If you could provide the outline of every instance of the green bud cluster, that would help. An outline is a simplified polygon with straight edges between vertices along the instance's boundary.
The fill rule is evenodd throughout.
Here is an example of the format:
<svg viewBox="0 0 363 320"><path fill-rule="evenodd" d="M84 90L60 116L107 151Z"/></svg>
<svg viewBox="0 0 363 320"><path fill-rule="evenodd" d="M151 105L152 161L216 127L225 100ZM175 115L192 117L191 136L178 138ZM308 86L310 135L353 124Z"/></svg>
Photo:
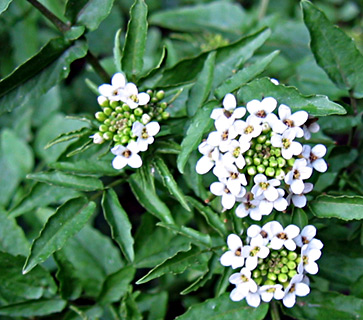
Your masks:
<svg viewBox="0 0 363 320"><path fill-rule="evenodd" d="M297 274L297 267L301 259L300 255L294 252L290 252L285 249L279 250L271 250L269 256L264 259L259 259L257 267L252 273L252 277L257 284L261 286L264 285L274 285L278 283L283 285L285 287L289 284L290 280Z"/></svg>
<svg viewBox="0 0 363 320"><path fill-rule="evenodd" d="M106 141L114 141L115 145L125 145L132 141L136 140L134 135L132 132L132 126L136 121L143 123L143 119L147 118L147 122L154 120L158 121L165 120L169 117L169 113L164 110L169 106L166 102L161 102L164 98L165 94L163 90L158 91L148 90L147 92L150 96L150 102L146 105L137 107L136 109L132 109L126 104L120 101L114 101L104 100L100 105L103 111L96 112L95 117L99 123L98 134Z"/></svg>
<svg viewBox="0 0 363 320"><path fill-rule="evenodd" d="M278 179L290 170L295 160L294 158L287 160L282 157L281 152L281 148L273 147L270 140L271 138L271 129L268 129L259 136L251 140L251 146L249 150L243 154L246 162L246 171L248 175L253 176L259 173L265 174L267 177L274 178Z"/></svg>

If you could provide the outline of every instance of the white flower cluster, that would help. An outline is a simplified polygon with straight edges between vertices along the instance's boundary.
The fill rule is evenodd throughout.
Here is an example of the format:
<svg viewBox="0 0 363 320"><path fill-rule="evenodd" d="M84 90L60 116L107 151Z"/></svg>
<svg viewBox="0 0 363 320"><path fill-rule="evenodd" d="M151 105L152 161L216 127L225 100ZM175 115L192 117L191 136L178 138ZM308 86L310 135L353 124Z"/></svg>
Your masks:
<svg viewBox="0 0 363 320"><path fill-rule="evenodd" d="M262 227L252 224L247 230L247 245L243 245L241 238L235 234L231 234L227 237L228 250L221 256L220 261L223 266L230 266L234 269L241 268L240 272L232 274L229 279L230 283L236 286L231 292L230 297L233 301L239 301L245 299L250 306L257 308L262 301L269 302L273 299L282 300L284 306L290 308L296 303L296 296L306 296L310 293L308 274L315 274L319 271L316 261L320 258L323 245L321 241L315 238L316 228L311 225L306 226L301 230L295 225L290 225L285 228L277 221L270 221Z"/></svg>
<svg viewBox="0 0 363 320"><path fill-rule="evenodd" d="M162 91L158 92L152 99L148 93L143 92L139 93L137 87L134 83L128 82L122 73L116 73L111 80L111 84L102 84L98 89L101 95L98 98L99 105L103 108L103 112L97 112L95 116L100 123L99 131L92 136L94 143L100 144L107 140L113 140L115 145L110 151L116 156L112 162L112 166L116 169L122 169L127 165L133 168L139 168L142 164L142 159L138 153L148 150L148 145L154 143L154 137L160 130L160 124L156 121L151 121L154 116L161 117L160 111L162 113L168 104L158 102L165 96ZM158 109L159 113L154 111ZM150 93L154 93L149 89Z"/></svg>
<svg viewBox="0 0 363 320"><path fill-rule="evenodd" d="M308 145L302 145L296 138L310 139L310 131L316 132L319 128L317 124L309 119L307 111L298 111L293 114L288 106L281 104L277 110L277 116L274 112L277 107L277 101L271 97L265 98L261 101L253 100L247 103L246 107L237 107L237 102L235 96L229 93L223 98L223 108L214 109L210 117L215 120L214 124L217 131L210 132L206 140L201 143L198 148L202 156L196 164L196 172L204 175L212 169L218 181L211 184L210 190L214 195L222 197L221 202L224 209L231 209L237 201L236 215L242 218L249 215L253 220L261 220L264 215L269 215L273 209L284 211L291 202L298 207L304 207L306 203L306 194L312 190L312 184L303 181L310 178L314 169L324 173L327 169L327 164L322 158L326 153L326 147L320 143L312 148Z"/></svg>

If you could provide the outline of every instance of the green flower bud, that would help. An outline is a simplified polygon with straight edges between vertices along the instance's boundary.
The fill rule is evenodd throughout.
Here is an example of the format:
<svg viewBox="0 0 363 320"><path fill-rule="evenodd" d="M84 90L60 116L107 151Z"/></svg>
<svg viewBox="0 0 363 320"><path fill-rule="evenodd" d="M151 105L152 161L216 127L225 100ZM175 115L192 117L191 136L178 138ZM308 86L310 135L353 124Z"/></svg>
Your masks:
<svg viewBox="0 0 363 320"><path fill-rule="evenodd" d="M131 114L130 116L130 120L133 122L137 121L136 120L136 118L134 114Z"/></svg>
<svg viewBox="0 0 363 320"><path fill-rule="evenodd" d="M261 273L258 269L257 269L253 271L252 276L253 278L257 278L260 277Z"/></svg>
<svg viewBox="0 0 363 320"><path fill-rule="evenodd" d="M281 260L282 263L286 265L289 260L288 261L287 257L283 257Z"/></svg>
<svg viewBox="0 0 363 320"><path fill-rule="evenodd" d="M122 107L118 106L115 108L115 111L117 114L121 114L123 111Z"/></svg>
<svg viewBox="0 0 363 320"><path fill-rule="evenodd" d="M287 161L288 165L292 167L294 165L295 159L296 158L292 158Z"/></svg>
<svg viewBox="0 0 363 320"><path fill-rule="evenodd" d="M109 128L110 133L111 132L115 132L117 130L116 127L111 125Z"/></svg>
<svg viewBox="0 0 363 320"><path fill-rule="evenodd" d="M105 107L103 111L105 115L110 116L112 112L112 109L108 107L106 107L106 109Z"/></svg>
<svg viewBox="0 0 363 320"><path fill-rule="evenodd" d="M269 165L271 168L274 168L278 166L278 162L275 160L271 160L270 158Z"/></svg>
<svg viewBox="0 0 363 320"><path fill-rule="evenodd" d="M297 271L295 270L291 270L288 272L288 276L291 278L293 278L297 273Z"/></svg>
<svg viewBox="0 0 363 320"><path fill-rule="evenodd" d="M108 131L108 126L107 126L103 124L104 125L100 125L99 127L99 131L101 132L105 132Z"/></svg>
<svg viewBox="0 0 363 320"><path fill-rule="evenodd" d="M280 254L276 251L274 251L269 254L274 258L275 258Z"/></svg>
<svg viewBox="0 0 363 320"><path fill-rule="evenodd" d="M128 136L122 136L120 141L122 145L123 144L127 144L129 141L130 140Z"/></svg>
<svg viewBox="0 0 363 320"><path fill-rule="evenodd" d="M105 125L110 126L111 124L111 119L106 119L104 122Z"/></svg>
<svg viewBox="0 0 363 320"><path fill-rule="evenodd" d="M261 270L261 274L262 276L266 276L267 274L267 270Z"/></svg>
<svg viewBox="0 0 363 320"><path fill-rule="evenodd" d="M122 109L125 111L130 111L130 107L126 104L125 103L122 105Z"/></svg>
<svg viewBox="0 0 363 320"><path fill-rule="evenodd" d="M153 96L153 90L149 89L145 92L150 96Z"/></svg>
<svg viewBox="0 0 363 320"><path fill-rule="evenodd" d="M250 166L253 162L252 158L250 157L245 157L245 161L247 166Z"/></svg>
<svg viewBox="0 0 363 320"><path fill-rule="evenodd" d="M106 140L112 140L113 138L113 134L111 132L107 131L108 132L103 133L103 138Z"/></svg>
<svg viewBox="0 0 363 320"><path fill-rule="evenodd" d="M161 116L163 120L167 120L170 116L170 114L169 113L164 111L161 115Z"/></svg>
<svg viewBox="0 0 363 320"><path fill-rule="evenodd" d="M301 256L299 255L295 261L298 265L301 261Z"/></svg>
<svg viewBox="0 0 363 320"><path fill-rule="evenodd" d="M265 264L261 264L259 267L260 270L263 271L261 270L266 270L267 269L267 265Z"/></svg>
<svg viewBox="0 0 363 320"><path fill-rule="evenodd" d="M254 150L250 149L246 152L246 156L252 157L254 154Z"/></svg>
<svg viewBox="0 0 363 320"><path fill-rule="evenodd" d="M286 273L290 272L289 271L288 267L284 265L281 269L281 272L286 274Z"/></svg>
<svg viewBox="0 0 363 320"><path fill-rule="evenodd" d="M288 281L288 276L284 273L280 273L278 276L278 280L280 283L284 283Z"/></svg>
<svg viewBox="0 0 363 320"><path fill-rule="evenodd" d="M266 176L273 177L275 174L275 169L270 167L268 167L265 172Z"/></svg>
<svg viewBox="0 0 363 320"><path fill-rule="evenodd" d="M97 112L95 115L95 117L98 121L102 122L106 119L106 115L102 112Z"/></svg>
<svg viewBox="0 0 363 320"><path fill-rule="evenodd" d="M162 102L160 105L160 107L164 109L165 110L168 106L169 105L165 102Z"/></svg>
<svg viewBox="0 0 363 320"><path fill-rule="evenodd" d="M288 253L286 249L282 249L280 252L280 254L281 256L285 257L289 254Z"/></svg>
<svg viewBox="0 0 363 320"><path fill-rule="evenodd" d="M271 272L269 273L268 273L267 277L269 280L276 281L277 277L276 274L275 274Z"/></svg>
<svg viewBox="0 0 363 320"><path fill-rule="evenodd" d="M268 286L273 285L277 284L273 281L269 279L265 281L264 285L270 285Z"/></svg>
<svg viewBox="0 0 363 320"><path fill-rule="evenodd" d="M265 167L268 167L269 165L269 161L266 159L264 159L262 163Z"/></svg>
<svg viewBox="0 0 363 320"><path fill-rule="evenodd" d="M164 109L160 107L159 106L156 110L157 113L161 114L164 110Z"/></svg>
<svg viewBox="0 0 363 320"><path fill-rule="evenodd" d="M270 155L273 156L275 155L275 149L272 148L270 151ZM270 160L272 158L271 156Z"/></svg>
<svg viewBox="0 0 363 320"><path fill-rule="evenodd" d="M251 176L253 176L257 174L257 171L255 166L251 166L247 167L247 173Z"/></svg>
<svg viewBox="0 0 363 320"><path fill-rule="evenodd" d="M254 280L258 286L259 285L262 283L263 279L262 277L258 277L260 278L255 278Z"/></svg>
<svg viewBox="0 0 363 320"><path fill-rule="evenodd" d="M163 120L162 116L160 115L159 114L156 118L156 122L157 120L159 122Z"/></svg>
<svg viewBox="0 0 363 320"><path fill-rule="evenodd" d="M129 119L126 124L127 124L127 126L131 127L133 123L134 122L130 119Z"/></svg>
<svg viewBox="0 0 363 320"><path fill-rule="evenodd" d="M278 157L277 160L278 166L279 168L283 168L286 164L286 160L284 158L280 157Z"/></svg>
<svg viewBox="0 0 363 320"><path fill-rule="evenodd" d="M271 141L269 140L268 139L265 143L266 146L271 146Z"/></svg>
<svg viewBox="0 0 363 320"><path fill-rule="evenodd" d="M289 269L292 270L296 269L296 263L294 261L290 261L286 264Z"/></svg>
<svg viewBox="0 0 363 320"><path fill-rule="evenodd" d="M275 267L275 268L273 272L275 272L273 273L277 275L281 273L279 272L281 272L279 268Z"/></svg>
<svg viewBox="0 0 363 320"><path fill-rule="evenodd" d="M257 166L261 164L261 159L257 158L253 158L253 164Z"/></svg>
<svg viewBox="0 0 363 320"><path fill-rule="evenodd" d="M143 110L139 107L134 110L134 115L137 116L141 116L143 114Z"/></svg>
<svg viewBox="0 0 363 320"><path fill-rule="evenodd" d="M261 144L262 144L267 140L267 136L265 135L261 135L257 138L257 142Z"/></svg>
<svg viewBox="0 0 363 320"><path fill-rule="evenodd" d="M256 144L255 149L257 151L261 151L262 149L262 145L260 144Z"/></svg>
<svg viewBox="0 0 363 320"><path fill-rule="evenodd" d="M162 90L161 90L156 93L156 97L158 100L162 100L165 96L165 92Z"/></svg>
<svg viewBox="0 0 363 320"><path fill-rule="evenodd" d="M130 128L126 128L122 130L122 134L127 136L130 135L131 131L131 129Z"/></svg>
<svg viewBox="0 0 363 320"><path fill-rule="evenodd" d="M131 115L130 112L126 111L123 113L124 118L128 119L130 116Z"/></svg>
<svg viewBox="0 0 363 320"><path fill-rule="evenodd" d="M289 260L295 261L296 260L298 256L297 253L293 252L289 252L288 256L287 256Z"/></svg>
<svg viewBox="0 0 363 320"><path fill-rule="evenodd" d="M257 171L260 173L264 173L266 169L265 166L261 165L257 166Z"/></svg>
<svg viewBox="0 0 363 320"><path fill-rule="evenodd" d="M110 104L109 104L112 109L114 109L119 105L119 101L111 101Z"/></svg>
<svg viewBox="0 0 363 320"><path fill-rule="evenodd" d="M158 102L158 98L156 97L152 97L151 100L152 103L157 103Z"/></svg>
<svg viewBox="0 0 363 320"><path fill-rule="evenodd" d="M281 149L275 148L275 155L276 157L280 157L281 155Z"/></svg>
<svg viewBox="0 0 363 320"><path fill-rule="evenodd" d="M114 135L113 138L114 141L116 142L120 140L120 136L118 135Z"/></svg>

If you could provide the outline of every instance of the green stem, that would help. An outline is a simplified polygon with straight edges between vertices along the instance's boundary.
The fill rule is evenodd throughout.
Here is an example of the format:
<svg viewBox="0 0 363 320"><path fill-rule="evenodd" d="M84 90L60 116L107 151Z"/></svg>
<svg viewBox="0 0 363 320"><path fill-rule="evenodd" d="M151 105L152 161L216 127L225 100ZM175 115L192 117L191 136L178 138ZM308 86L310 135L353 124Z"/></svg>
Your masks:
<svg viewBox="0 0 363 320"><path fill-rule="evenodd" d="M124 177L114 181L105 187L105 189L108 189L113 187L123 182L126 178ZM99 190L101 191L96 192L93 196L88 199L91 201L92 201L96 199L103 194L104 190Z"/></svg>
<svg viewBox="0 0 363 320"><path fill-rule="evenodd" d="M91 65L94 70L101 78L105 83L109 83L110 81L110 77L109 75L101 65L96 57L89 51L87 52L86 58L87 62Z"/></svg>
<svg viewBox="0 0 363 320"><path fill-rule="evenodd" d="M269 2L269 0L261 0L260 6L259 9L259 14L258 16L259 20L263 19L266 13Z"/></svg>
<svg viewBox="0 0 363 320"><path fill-rule="evenodd" d="M270 311L272 320L280 320L280 315L277 303L276 301L271 301L271 307Z"/></svg>
<svg viewBox="0 0 363 320"><path fill-rule="evenodd" d="M50 11L43 5L36 0L26 0L30 3L36 8L47 18L58 28L58 30L64 33L70 29L70 25L66 24L62 21Z"/></svg>

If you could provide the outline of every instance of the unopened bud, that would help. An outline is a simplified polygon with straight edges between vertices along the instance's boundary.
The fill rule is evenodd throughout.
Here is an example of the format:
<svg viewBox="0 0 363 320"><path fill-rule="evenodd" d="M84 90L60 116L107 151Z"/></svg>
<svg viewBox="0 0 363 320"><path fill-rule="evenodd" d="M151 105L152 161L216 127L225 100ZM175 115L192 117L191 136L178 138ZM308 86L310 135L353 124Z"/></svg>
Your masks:
<svg viewBox="0 0 363 320"><path fill-rule="evenodd" d="M290 261L286 264L289 269L292 270L296 269L296 263L294 261Z"/></svg>
<svg viewBox="0 0 363 320"><path fill-rule="evenodd" d="M281 273L285 273L285 274L289 272L289 271L288 267L284 265L281 269Z"/></svg>
<svg viewBox="0 0 363 320"><path fill-rule="evenodd" d="M98 104L102 107L108 107L109 105L109 101L106 97L102 96L99 96L97 99Z"/></svg>
<svg viewBox="0 0 363 320"><path fill-rule="evenodd" d="M257 171L260 173L264 173L266 169L265 166L261 165L257 166Z"/></svg>
<svg viewBox="0 0 363 320"><path fill-rule="evenodd" d="M162 100L165 96L165 92L162 90L161 90L156 93L156 97L158 100Z"/></svg>
<svg viewBox="0 0 363 320"><path fill-rule="evenodd" d="M105 132L108 131L108 126L107 126L103 124L104 125L100 125L99 127L99 131L101 132Z"/></svg>
<svg viewBox="0 0 363 320"><path fill-rule="evenodd" d="M119 105L119 101L112 101L110 102L110 106L113 110L114 109Z"/></svg>
<svg viewBox="0 0 363 320"><path fill-rule="evenodd" d="M247 173L251 176L253 176L257 174L257 172L256 167L252 166L248 166L250 167L247 167Z"/></svg>
<svg viewBox="0 0 363 320"><path fill-rule="evenodd" d="M257 142L261 144L263 144L267 139L266 135L261 135L257 138Z"/></svg>
<svg viewBox="0 0 363 320"><path fill-rule="evenodd" d="M160 105L160 107L164 109L164 111L167 107L169 105L165 102L162 102Z"/></svg>
<svg viewBox="0 0 363 320"><path fill-rule="evenodd" d="M141 122L145 125L150 122L151 118L148 114L143 114L141 120Z"/></svg>
<svg viewBox="0 0 363 320"><path fill-rule="evenodd" d="M253 160L253 164L257 166L261 164L261 159L259 158L254 158Z"/></svg>
<svg viewBox="0 0 363 320"><path fill-rule="evenodd" d="M284 283L288 280L288 276L284 273L280 273L278 276L278 280L280 283Z"/></svg>
<svg viewBox="0 0 363 320"><path fill-rule="evenodd" d="M130 140L128 136L122 136L121 140L119 141L123 144L127 144L129 141Z"/></svg>
<svg viewBox="0 0 363 320"><path fill-rule="evenodd" d="M268 167L265 172L266 176L273 177L275 174L275 169L270 167Z"/></svg>
<svg viewBox="0 0 363 320"><path fill-rule="evenodd" d="M111 132L107 131L108 132L103 133L103 138L106 140L112 140L113 138L113 134Z"/></svg>
<svg viewBox="0 0 363 320"><path fill-rule="evenodd" d="M291 270L288 272L288 276L291 278L293 278L297 273L297 271L295 270Z"/></svg>
<svg viewBox="0 0 363 320"><path fill-rule="evenodd" d="M293 260L292 261L296 260L298 256L296 252L289 252L288 256L287 256L289 260Z"/></svg>
<svg viewBox="0 0 363 320"><path fill-rule="evenodd" d="M268 279L268 280L265 281L264 285L268 285L271 286L277 284L273 281Z"/></svg>
<svg viewBox="0 0 363 320"><path fill-rule="evenodd" d="M133 111L135 116L141 116L143 114L143 110L139 107L137 108Z"/></svg>
<svg viewBox="0 0 363 320"><path fill-rule="evenodd" d="M251 157L245 157L245 161L247 166L250 166L253 162Z"/></svg>
<svg viewBox="0 0 363 320"><path fill-rule="evenodd" d="M170 116L170 114L169 113L164 111L161 115L161 116L163 120L167 120Z"/></svg>
<svg viewBox="0 0 363 320"><path fill-rule="evenodd" d="M123 110L126 111L130 111L130 107L126 104L123 104L122 107Z"/></svg>
<svg viewBox="0 0 363 320"><path fill-rule="evenodd" d="M287 161L288 165L292 167L294 165L295 159L296 158L292 158Z"/></svg>
<svg viewBox="0 0 363 320"><path fill-rule="evenodd" d="M277 277L276 274L275 274L271 272L269 273L268 273L267 277L269 280L276 281Z"/></svg>
<svg viewBox="0 0 363 320"><path fill-rule="evenodd" d="M95 117L98 121L102 122L106 119L106 115L102 112L97 112L95 115Z"/></svg>
<svg viewBox="0 0 363 320"><path fill-rule="evenodd" d="M108 107L106 107L106 109L105 107L103 111L105 115L110 116L112 112L112 109Z"/></svg>

